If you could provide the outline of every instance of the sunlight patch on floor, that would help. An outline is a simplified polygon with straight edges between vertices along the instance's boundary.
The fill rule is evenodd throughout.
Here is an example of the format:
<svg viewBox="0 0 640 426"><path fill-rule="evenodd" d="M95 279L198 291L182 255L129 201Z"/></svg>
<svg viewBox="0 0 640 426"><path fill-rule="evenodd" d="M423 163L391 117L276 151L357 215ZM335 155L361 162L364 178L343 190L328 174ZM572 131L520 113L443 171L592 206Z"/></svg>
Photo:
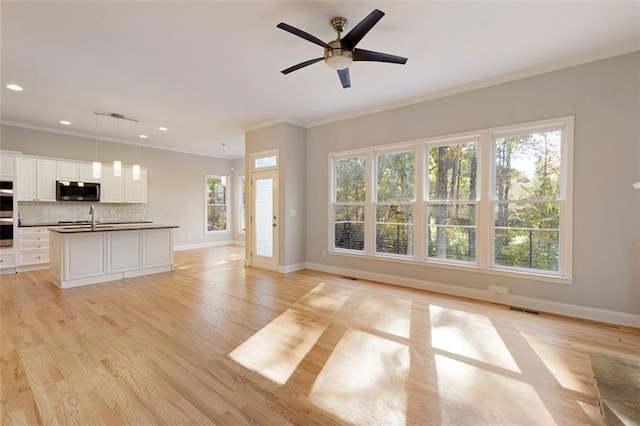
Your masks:
<svg viewBox="0 0 640 426"><path fill-rule="evenodd" d="M357 424L406 424L407 397L406 381L409 372L410 354L408 346L384 338L360 331L349 329L337 345L315 381L309 397L311 402L345 421Z"/></svg>
<svg viewBox="0 0 640 426"><path fill-rule="evenodd" d="M336 286L332 286L326 283L322 282L299 300L298 300L294 306L300 305L318 312L328 314L334 314L338 312L350 297L352 292Z"/></svg>
<svg viewBox="0 0 640 426"><path fill-rule="evenodd" d="M395 298L391 299L371 296L364 299L355 313L356 317L368 318L366 325L375 329L401 337L406 338L410 338L411 316L411 300Z"/></svg>
<svg viewBox="0 0 640 426"><path fill-rule="evenodd" d="M508 349L488 317L458 310L450 309L430 304L431 333L432 347L439 349L520 373L519 368Z"/></svg>
<svg viewBox="0 0 640 426"><path fill-rule="evenodd" d="M588 354L568 349L561 352L556 348L544 343L533 335L526 333L520 333L544 364L548 370L563 387L569 389L582 393L591 394L593 391L593 383L587 383L579 381L576 377L592 374L591 363Z"/></svg>
<svg viewBox="0 0 640 426"><path fill-rule="evenodd" d="M247 368L282 385L287 381L302 360L315 344L329 324L328 321L313 318L297 311L289 309L272 321L229 354L232 359Z"/></svg>
<svg viewBox="0 0 640 426"><path fill-rule="evenodd" d="M438 392L441 399L441 424L555 424L554 420L537 393L531 385L460 362L440 355L435 356L438 380ZM505 399L505 395L512 396Z"/></svg>

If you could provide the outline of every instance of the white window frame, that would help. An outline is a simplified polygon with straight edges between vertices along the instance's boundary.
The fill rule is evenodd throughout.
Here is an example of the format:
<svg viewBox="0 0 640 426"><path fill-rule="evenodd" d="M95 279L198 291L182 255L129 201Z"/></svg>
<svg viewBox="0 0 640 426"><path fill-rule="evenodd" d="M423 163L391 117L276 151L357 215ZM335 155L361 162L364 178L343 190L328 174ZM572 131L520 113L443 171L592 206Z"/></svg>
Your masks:
<svg viewBox="0 0 640 426"><path fill-rule="evenodd" d="M515 277L554 283L571 284L573 280L572 264L573 172L574 116L565 116L544 120L498 127L414 141L329 154L329 230L328 253L339 255L365 257L403 263L421 263L440 268L470 271L486 274ZM496 201L494 176L495 172L494 154L495 139L507 135L541 132L558 129L562 131L561 150L561 179L560 198L554 201L560 204L558 271L546 271L508 267L494 264L494 208ZM428 169L426 165L429 148L438 146L477 141L478 167L477 171L476 230L476 263L427 257L426 242L428 191ZM414 256L401 256L375 252L375 206L377 202L377 154L404 151L415 148L415 173L416 177L414 211ZM334 248L335 159L365 155L367 195L365 202L365 250L361 251ZM463 203L470 204L470 200Z"/></svg>
<svg viewBox="0 0 640 426"><path fill-rule="evenodd" d="M230 205L229 201L230 185L230 180L228 176L220 175L205 174L204 183L204 231L205 235L213 235L230 233ZM223 187L225 188L225 229L217 230L208 230L208 183L210 179L218 179L223 180L223 177L226 181L226 183ZM218 203L216 206L220 206Z"/></svg>
<svg viewBox="0 0 640 426"><path fill-rule="evenodd" d="M330 193L329 198L329 230L328 234L329 238L328 245L330 251L338 253L351 254L359 256L367 254L371 251L369 239L366 236L371 226L370 221L370 212L369 201L371 198L371 193L372 189L368 183L371 179L371 169L369 165L372 158L371 153L361 150L345 151L335 155L330 155L329 160L329 177L330 181L329 188ZM334 222L336 205L350 205L349 203L337 203L336 198L336 187L335 162L338 160L353 157L365 157L365 201L363 202L365 219L364 230L364 246L363 250L359 250L340 248L335 247L335 226ZM351 205L356 205L356 203L352 203Z"/></svg>
<svg viewBox="0 0 640 426"><path fill-rule="evenodd" d="M272 150L264 151L254 153L250 155L250 167L251 171L277 170L279 162L279 153L277 149ZM271 165L261 166L257 166L256 162L261 159L272 158L270 157L275 157L275 164Z"/></svg>
<svg viewBox="0 0 640 426"><path fill-rule="evenodd" d="M377 206L380 204L384 205L391 204L407 206L411 207L413 214L413 220L411 224L413 227L413 235L417 232L416 223L416 211L418 195L417 196L418 186L417 182L419 179L417 163L420 159L415 144L405 144L390 146L379 149L374 149L373 154L373 184L371 185L372 193L371 202L372 206L371 213L371 217L373 232L373 237L371 247L369 253L379 256L406 259L411 259L415 257L416 249L416 241L414 236L413 245L413 254L409 255L379 252L376 249ZM380 155L407 152L414 151L414 189L413 200L409 201L385 202L378 201L378 156Z"/></svg>

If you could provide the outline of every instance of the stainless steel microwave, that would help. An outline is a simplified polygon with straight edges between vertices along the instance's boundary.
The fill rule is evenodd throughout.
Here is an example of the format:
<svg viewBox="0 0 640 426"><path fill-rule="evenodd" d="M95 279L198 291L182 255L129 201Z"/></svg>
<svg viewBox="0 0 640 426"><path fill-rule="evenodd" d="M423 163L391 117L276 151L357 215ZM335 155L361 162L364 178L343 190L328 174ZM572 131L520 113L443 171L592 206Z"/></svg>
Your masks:
<svg viewBox="0 0 640 426"><path fill-rule="evenodd" d="M100 201L100 183L84 182L60 181L56 181L56 199L59 201L91 201L96 202Z"/></svg>

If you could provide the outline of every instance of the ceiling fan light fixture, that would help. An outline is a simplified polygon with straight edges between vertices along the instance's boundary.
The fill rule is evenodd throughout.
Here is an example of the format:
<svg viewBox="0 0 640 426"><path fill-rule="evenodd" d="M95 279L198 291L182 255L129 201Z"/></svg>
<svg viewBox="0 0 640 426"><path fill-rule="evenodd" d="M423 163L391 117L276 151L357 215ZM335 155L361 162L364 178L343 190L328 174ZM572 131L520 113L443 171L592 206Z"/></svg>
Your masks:
<svg viewBox="0 0 640 426"><path fill-rule="evenodd" d="M328 67L334 70L341 70L349 67L353 60L351 52L347 50L343 49L327 49L325 53L325 61Z"/></svg>

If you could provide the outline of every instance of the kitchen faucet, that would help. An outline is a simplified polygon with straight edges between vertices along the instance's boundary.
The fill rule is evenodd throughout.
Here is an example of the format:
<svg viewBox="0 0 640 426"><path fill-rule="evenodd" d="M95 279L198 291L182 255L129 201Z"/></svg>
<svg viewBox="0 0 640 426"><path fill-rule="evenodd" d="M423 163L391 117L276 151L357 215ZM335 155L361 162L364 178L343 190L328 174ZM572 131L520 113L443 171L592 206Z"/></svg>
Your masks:
<svg viewBox="0 0 640 426"><path fill-rule="evenodd" d="M95 230L96 223L95 216L95 209L93 203L90 207L89 213L91 214L91 229L94 230Z"/></svg>

